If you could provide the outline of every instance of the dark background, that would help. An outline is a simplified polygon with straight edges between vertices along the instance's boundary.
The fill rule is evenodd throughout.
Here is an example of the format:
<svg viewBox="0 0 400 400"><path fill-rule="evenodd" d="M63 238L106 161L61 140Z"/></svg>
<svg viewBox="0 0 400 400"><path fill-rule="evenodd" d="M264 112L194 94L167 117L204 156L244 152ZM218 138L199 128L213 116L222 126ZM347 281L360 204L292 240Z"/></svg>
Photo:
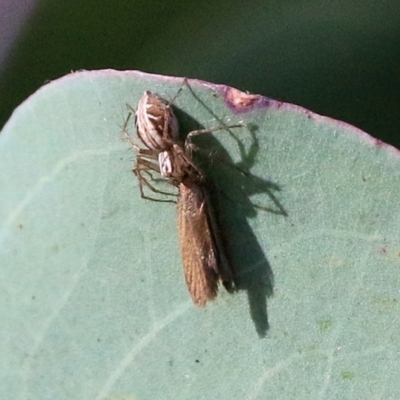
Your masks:
<svg viewBox="0 0 400 400"><path fill-rule="evenodd" d="M298 104L318 113L348 122L393 145L400 149L400 1L370 0L321 0L222 1L146 0L87 0L76 2L61 0L25 0L18 3L19 10L9 1L0 2L0 71L0 126L4 125L16 106L47 81L79 69L134 69L166 75L184 76L222 83L287 102ZM25 9L25 19L20 17L21 7Z"/></svg>

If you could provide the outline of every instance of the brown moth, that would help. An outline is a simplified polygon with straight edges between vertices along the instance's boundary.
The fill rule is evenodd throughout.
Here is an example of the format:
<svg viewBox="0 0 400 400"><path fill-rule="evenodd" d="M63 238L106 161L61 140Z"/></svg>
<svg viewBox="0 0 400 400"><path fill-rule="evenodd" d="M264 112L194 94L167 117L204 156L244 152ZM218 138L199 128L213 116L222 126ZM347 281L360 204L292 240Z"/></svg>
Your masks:
<svg viewBox="0 0 400 400"><path fill-rule="evenodd" d="M209 197L209 192L212 188L211 182L207 181L191 157L191 148L188 142L191 136L202 133L206 133L225 128L221 127L213 129L190 132L184 145L179 142L179 125L172 108L172 104L167 102L156 94L146 91L140 99L135 115L136 134L146 148L141 148L130 140L137 153L136 165L133 170L139 181L140 192L142 197L158 201L172 201L166 200L154 199L144 195L143 185L148 186L152 191L167 194L155 188L143 174L148 173L151 177L151 170L159 173L178 188L178 225L182 260L185 277L188 289L194 303L201 307L217 296L219 280L230 293L235 289L234 277L227 257L225 253L225 247L220 235L218 222ZM243 123L228 127L242 127Z"/></svg>
<svg viewBox="0 0 400 400"><path fill-rule="evenodd" d="M235 288L233 275L225 253L225 248L222 244L215 215L209 202L207 189L204 184L199 184L192 180L188 180L179 183L178 212L178 225L181 251L185 277L188 289L194 303L199 306L205 306L208 301L213 300L216 296L220 279L228 291L233 292Z"/></svg>
<svg viewBox="0 0 400 400"><path fill-rule="evenodd" d="M182 259L186 283L190 294L195 304L201 306L206 305L207 301L213 300L217 296L219 276L218 256L218 251L213 240L213 234L211 226L209 222L208 208L205 199L204 193L201 186L192 181L188 180L179 184L178 211L178 226Z"/></svg>
<svg viewBox="0 0 400 400"><path fill-rule="evenodd" d="M178 226L182 260L187 287L194 303L199 306L205 306L207 302L215 298L218 290L218 282L221 280L226 289L230 292L234 291L235 286L234 279L219 229L219 225L209 197L209 190L212 189L211 182L207 181L182 148L175 146L171 150L160 153L160 168L161 174L168 177L174 185L178 187Z"/></svg>

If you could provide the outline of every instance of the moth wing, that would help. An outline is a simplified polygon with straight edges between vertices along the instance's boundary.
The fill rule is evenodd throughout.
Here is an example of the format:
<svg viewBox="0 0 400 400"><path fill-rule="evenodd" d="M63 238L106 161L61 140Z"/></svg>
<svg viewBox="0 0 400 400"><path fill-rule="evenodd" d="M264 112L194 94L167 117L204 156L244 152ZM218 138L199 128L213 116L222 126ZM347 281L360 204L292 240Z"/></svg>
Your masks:
<svg viewBox="0 0 400 400"><path fill-rule="evenodd" d="M185 277L188 289L194 303L199 306L205 306L208 301L212 300L217 296L219 275L218 272L218 262L212 234L207 214L207 205L202 187L190 182L185 184L181 183L179 187L178 210L178 224L182 258Z"/></svg>

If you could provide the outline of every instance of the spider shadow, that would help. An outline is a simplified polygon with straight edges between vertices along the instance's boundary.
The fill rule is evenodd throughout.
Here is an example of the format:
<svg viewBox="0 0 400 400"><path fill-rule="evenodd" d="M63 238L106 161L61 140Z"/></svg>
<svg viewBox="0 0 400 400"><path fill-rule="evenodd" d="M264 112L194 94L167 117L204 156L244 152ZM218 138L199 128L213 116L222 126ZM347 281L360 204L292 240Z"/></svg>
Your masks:
<svg viewBox="0 0 400 400"><path fill-rule="evenodd" d="M273 295L274 277L271 265L249 223L249 219L253 218L260 212L267 212L287 217L287 213L275 194L281 190L280 186L274 182L251 175L250 171L254 165L259 151L259 144L257 136L258 125L248 125L242 128L227 130L235 142L240 154L240 161L236 165L228 153L217 139L220 133L199 135L193 137L193 142L199 150L192 153L196 164L212 184L209 193L219 226L226 253L236 278L236 289L247 293L250 315L259 337L264 337L269 329L267 299ZM186 133L204 128L186 113L174 107L177 117L181 124L181 131ZM260 193L265 193L269 203L264 206L252 204L251 196ZM239 138L244 135L252 142L246 149L244 142ZM225 125L217 118L217 124Z"/></svg>

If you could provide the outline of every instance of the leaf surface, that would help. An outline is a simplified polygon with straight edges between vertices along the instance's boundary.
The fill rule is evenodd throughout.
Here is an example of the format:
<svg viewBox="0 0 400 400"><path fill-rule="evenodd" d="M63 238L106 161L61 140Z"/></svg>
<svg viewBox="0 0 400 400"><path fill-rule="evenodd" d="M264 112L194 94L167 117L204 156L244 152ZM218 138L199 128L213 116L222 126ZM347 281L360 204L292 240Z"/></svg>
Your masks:
<svg viewBox="0 0 400 400"><path fill-rule="evenodd" d="M246 95L231 88L190 80L173 103L184 134L192 130L244 122L248 126L194 138L201 151L201 165L217 185L213 197L232 264L238 273L238 292L232 295L221 289L219 296L204 309L195 308L184 284L176 226L176 208L173 204L152 202L140 198L137 181L131 170L136 154L120 132L128 113L126 102L134 108L144 90L151 90L171 100L182 85L182 78L163 77L136 72L99 71L74 73L43 87L17 108L0 135L0 205L1 342L0 398L29 399L184 399L395 398L400 391L399 371L400 203L400 153L348 124L322 117L300 107L257 96ZM128 123L131 136L135 135L131 119Z"/></svg>

